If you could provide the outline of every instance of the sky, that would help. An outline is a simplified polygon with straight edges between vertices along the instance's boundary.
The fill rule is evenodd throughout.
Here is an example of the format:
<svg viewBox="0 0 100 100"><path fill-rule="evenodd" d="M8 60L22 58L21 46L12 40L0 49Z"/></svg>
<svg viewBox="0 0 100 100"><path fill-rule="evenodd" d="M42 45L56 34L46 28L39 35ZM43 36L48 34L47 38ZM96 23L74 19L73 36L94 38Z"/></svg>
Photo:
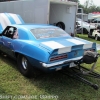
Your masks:
<svg viewBox="0 0 100 100"><path fill-rule="evenodd" d="M100 0L89 0L94 2L93 3L97 6L100 6ZM84 4L86 0L79 0L80 2L80 4L84 5Z"/></svg>

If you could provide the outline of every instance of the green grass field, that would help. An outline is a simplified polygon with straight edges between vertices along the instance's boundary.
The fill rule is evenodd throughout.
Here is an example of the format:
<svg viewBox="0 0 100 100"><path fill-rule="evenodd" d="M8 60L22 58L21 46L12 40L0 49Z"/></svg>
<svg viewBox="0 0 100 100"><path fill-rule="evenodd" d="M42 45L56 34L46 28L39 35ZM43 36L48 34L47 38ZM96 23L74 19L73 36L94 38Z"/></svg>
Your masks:
<svg viewBox="0 0 100 100"><path fill-rule="evenodd" d="M21 75L17 69L17 63L11 59L7 57L6 57L1 54L0 59L0 100L100 100L100 89L97 91L92 88L89 86L76 80L71 78L67 76L62 74L63 73L58 72L46 74L45 73L41 73L35 77L28 79ZM92 78L88 77L86 78L97 84L100 86L100 79ZM96 69L94 70L100 73L100 60L99 58ZM88 40L87 35L79 35L80 38L83 38ZM92 40L94 39L88 39L91 41L97 42L97 41ZM99 44L100 42L100 41L98 41Z"/></svg>

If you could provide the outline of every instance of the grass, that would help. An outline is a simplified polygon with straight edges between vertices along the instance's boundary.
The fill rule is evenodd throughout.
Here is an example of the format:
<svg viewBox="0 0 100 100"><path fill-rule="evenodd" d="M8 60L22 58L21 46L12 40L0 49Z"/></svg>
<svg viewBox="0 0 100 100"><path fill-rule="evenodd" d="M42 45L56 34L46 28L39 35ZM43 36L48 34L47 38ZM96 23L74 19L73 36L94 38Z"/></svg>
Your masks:
<svg viewBox="0 0 100 100"><path fill-rule="evenodd" d="M3 100L39 100L99 100L100 98L100 89L97 91L92 88L89 86L76 80L71 78L67 76L62 74L63 73L58 72L46 74L44 73L39 73L41 74L37 76L30 79L28 79L22 76L17 69L17 65L16 62L9 58L2 55L0 57L0 99ZM91 78L87 77L87 79L88 79L95 83L99 85L100 88L100 79ZM98 72L100 72L100 58L97 63L97 66L95 70ZM86 35L79 35L80 38L88 39ZM89 40L94 41L93 39L89 39ZM100 43L99 40L98 43ZM95 42L97 42L96 40ZM100 54L100 51L99 52Z"/></svg>
<svg viewBox="0 0 100 100"><path fill-rule="evenodd" d="M88 38L87 34L77 34L76 36L80 38L82 38L86 40L87 40L98 43L99 45L100 43L100 41L96 41L95 39L89 38Z"/></svg>

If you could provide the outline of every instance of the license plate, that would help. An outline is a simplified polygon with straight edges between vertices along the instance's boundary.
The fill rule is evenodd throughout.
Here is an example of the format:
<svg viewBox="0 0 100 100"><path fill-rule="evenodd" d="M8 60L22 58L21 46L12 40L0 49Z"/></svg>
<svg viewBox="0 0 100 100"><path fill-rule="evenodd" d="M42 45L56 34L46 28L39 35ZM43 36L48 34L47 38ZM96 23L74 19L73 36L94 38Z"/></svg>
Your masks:
<svg viewBox="0 0 100 100"><path fill-rule="evenodd" d="M77 65L73 62L71 62L69 67L75 67Z"/></svg>

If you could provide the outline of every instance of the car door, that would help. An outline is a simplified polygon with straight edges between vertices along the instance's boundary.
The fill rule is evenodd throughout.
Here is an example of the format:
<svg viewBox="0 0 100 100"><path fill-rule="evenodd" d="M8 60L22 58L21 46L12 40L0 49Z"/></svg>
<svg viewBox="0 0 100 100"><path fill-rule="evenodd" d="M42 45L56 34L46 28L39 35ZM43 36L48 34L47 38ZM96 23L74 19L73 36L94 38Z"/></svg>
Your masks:
<svg viewBox="0 0 100 100"><path fill-rule="evenodd" d="M8 27L10 28L6 28L5 32L3 32L2 36L0 38L0 42L2 45L1 46L1 50L7 54L12 57L14 57L14 51L12 42L15 41L12 39L13 33L14 28L13 30L13 28L15 27Z"/></svg>

